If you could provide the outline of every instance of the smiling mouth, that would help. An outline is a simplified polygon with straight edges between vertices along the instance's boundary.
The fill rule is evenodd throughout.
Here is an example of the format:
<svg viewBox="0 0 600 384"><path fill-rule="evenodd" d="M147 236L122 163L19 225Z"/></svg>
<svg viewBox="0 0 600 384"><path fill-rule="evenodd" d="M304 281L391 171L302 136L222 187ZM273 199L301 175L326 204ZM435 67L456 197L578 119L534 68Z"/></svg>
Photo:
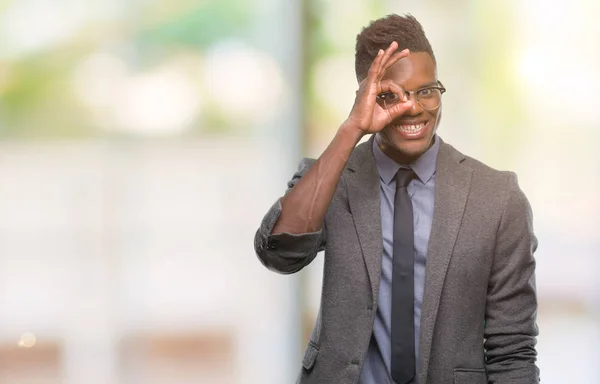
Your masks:
<svg viewBox="0 0 600 384"><path fill-rule="evenodd" d="M427 121L416 124L397 124L393 125L394 127L395 128L402 132L407 134L414 135L418 134L426 127L428 122Z"/></svg>

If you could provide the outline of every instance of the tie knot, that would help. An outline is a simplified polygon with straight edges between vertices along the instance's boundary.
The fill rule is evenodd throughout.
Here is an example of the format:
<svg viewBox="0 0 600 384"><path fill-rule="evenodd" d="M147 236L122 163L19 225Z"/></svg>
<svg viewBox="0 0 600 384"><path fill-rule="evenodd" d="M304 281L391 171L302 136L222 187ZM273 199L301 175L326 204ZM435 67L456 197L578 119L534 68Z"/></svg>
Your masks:
<svg viewBox="0 0 600 384"><path fill-rule="evenodd" d="M396 189L403 187L407 187L411 180L416 176L413 170L412 169L400 168L396 174L395 177L396 185Z"/></svg>

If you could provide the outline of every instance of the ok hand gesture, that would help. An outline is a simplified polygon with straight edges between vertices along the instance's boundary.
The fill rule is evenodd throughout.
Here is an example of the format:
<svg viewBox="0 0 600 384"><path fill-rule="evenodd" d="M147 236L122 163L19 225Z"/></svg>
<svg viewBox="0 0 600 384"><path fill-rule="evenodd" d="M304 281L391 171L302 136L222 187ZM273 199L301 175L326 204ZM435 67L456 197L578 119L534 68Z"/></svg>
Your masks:
<svg viewBox="0 0 600 384"><path fill-rule="evenodd" d="M401 59L408 56L410 53L408 49L394 53L398 47L397 42L393 42L385 51L380 50L378 54L372 63L367 76L360 84L357 93L353 107L346 123L357 128L365 134L380 132L385 126L391 123L394 119L403 114L413 106L413 101L407 99L404 89L390 80L382 80L386 70ZM399 96L401 101L389 108L383 108L377 101L377 96L384 92L391 92Z"/></svg>

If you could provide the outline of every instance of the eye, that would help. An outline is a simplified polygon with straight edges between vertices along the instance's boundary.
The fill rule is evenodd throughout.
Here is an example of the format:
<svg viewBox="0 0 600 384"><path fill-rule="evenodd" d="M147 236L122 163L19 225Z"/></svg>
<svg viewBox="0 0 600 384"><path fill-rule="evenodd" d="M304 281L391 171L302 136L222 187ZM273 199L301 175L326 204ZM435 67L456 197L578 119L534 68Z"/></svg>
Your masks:
<svg viewBox="0 0 600 384"><path fill-rule="evenodd" d="M425 88L417 91L417 95L420 97L429 97L433 96L433 95L436 90L437 89L431 88Z"/></svg>
<svg viewBox="0 0 600 384"><path fill-rule="evenodd" d="M399 100L399 96L391 92L383 92L377 96L380 100L387 103L391 103L395 102Z"/></svg>

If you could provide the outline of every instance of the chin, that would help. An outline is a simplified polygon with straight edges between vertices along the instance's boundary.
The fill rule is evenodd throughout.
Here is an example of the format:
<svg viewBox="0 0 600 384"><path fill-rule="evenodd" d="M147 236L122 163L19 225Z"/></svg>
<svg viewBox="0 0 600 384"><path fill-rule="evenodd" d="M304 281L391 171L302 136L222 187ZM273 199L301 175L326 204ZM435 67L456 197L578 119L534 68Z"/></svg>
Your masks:
<svg viewBox="0 0 600 384"><path fill-rule="evenodd" d="M435 131L424 132L418 137L412 138L408 138L400 134L395 127L391 126L386 128L384 135L384 142L382 143L384 147L388 147L388 152L395 152L395 156L399 162L408 162L412 161L420 156L428 150L432 144Z"/></svg>
<svg viewBox="0 0 600 384"><path fill-rule="evenodd" d="M427 151L430 147L432 142L432 138L422 138L424 139L408 141L394 142L395 150L404 156L408 158L413 159L417 158Z"/></svg>

